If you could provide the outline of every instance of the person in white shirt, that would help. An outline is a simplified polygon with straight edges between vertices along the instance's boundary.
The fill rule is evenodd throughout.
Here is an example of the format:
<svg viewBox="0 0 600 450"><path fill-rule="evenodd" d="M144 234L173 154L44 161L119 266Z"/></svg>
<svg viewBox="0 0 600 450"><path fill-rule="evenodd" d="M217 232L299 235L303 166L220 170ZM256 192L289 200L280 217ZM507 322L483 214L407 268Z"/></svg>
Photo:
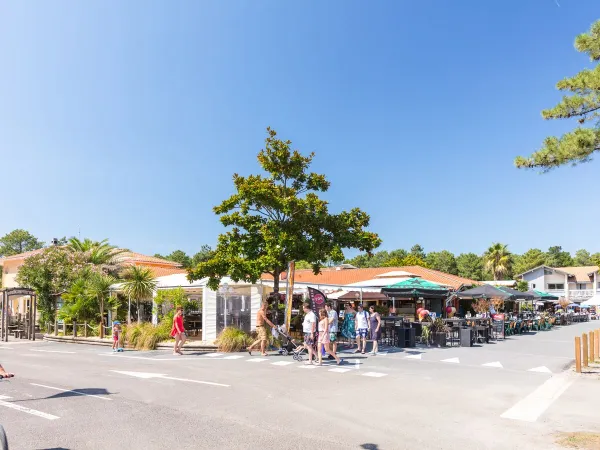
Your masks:
<svg viewBox="0 0 600 450"><path fill-rule="evenodd" d="M369 329L369 315L364 309L362 304L358 304L358 309L355 320L356 340L358 347L353 353L358 353L359 351L364 355L366 351L366 346ZM362 342L362 351L361 348L361 340Z"/></svg>
<svg viewBox="0 0 600 450"><path fill-rule="evenodd" d="M337 344L338 322L338 313L332 308L332 304L328 301L326 304L326 309L328 317L329 322L329 326L330 340L333 354L335 355L337 352ZM329 359L335 359L332 355Z"/></svg>
<svg viewBox="0 0 600 450"><path fill-rule="evenodd" d="M304 342L303 347L307 349L308 353L308 361L304 364L312 364L313 358L313 346L315 342L315 334L317 321L315 313L311 309L310 303L306 302L303 305L304 316L303 325ZM302 348L300 348L296 351L300 352Z"/></svg>

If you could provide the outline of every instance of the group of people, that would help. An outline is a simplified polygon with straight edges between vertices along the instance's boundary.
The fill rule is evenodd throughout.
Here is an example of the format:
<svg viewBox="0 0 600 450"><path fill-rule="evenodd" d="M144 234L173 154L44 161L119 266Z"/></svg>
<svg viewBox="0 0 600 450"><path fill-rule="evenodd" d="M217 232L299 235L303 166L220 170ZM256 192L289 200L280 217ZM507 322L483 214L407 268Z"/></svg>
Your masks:
<svg viewBox="0 0 600 450"><path fill-rule="evenodd" d="M374 306L369 307L369 312L365 311L362 304L358 304L358 311L354 309L354 303L347 303L345 311L343 325L341 331L339 326L338 313L330 302L325 303L325 309L320 309L317 314L313 311L310 303L304 302L303 307L304 317L302 326L304 339L301 347L296 350L300 351L303 347L307 350L309 358L306 364L313 364L313 357L316 343L318 365L322 364L323 355L327 354L329 359L335 360L338 365L343 362L337 354L339 332L350 341L349 348L354 348L354 342L357 347L353 352L365 354L368 340L373 342L373 348L370 354L376 355L378 351L378 341L381 337L381 319L380 314L376 312ZM268 303L264 301L257 313L256 322L257 340L246 349L251 356L253 350L260 346L261 355L265 357L268 346L268 337L265 325L276 328L275 324L267 318Z"/></svg>
<svg viewBox="0 0 600 450"><path fill-rule="evenodd" d="M363 305L359 303L356 308L354 301L345 305L341 334L346 338L349 343L349 348L354 348L354 341L357 347L353 352L365 354L368 340L373 342L372 355L376 355L378 351L378 342L381 338L381 317L373 305L369 307L369 312L365 311Z"/></svg>

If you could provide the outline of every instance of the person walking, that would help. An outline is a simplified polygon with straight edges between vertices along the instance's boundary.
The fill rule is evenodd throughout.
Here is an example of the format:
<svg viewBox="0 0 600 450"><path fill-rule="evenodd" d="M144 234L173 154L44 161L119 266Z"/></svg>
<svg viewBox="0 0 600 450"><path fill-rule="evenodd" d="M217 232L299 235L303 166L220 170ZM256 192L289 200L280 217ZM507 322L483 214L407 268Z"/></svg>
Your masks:
<svg viewBox="0 0 600 450"><path fill-rule="evenodd" d="M0 377L3 378L9 378L14 377L14 374L7 372L0 364Z"/></svg>
<svg viewBox="0 0 600 450"><path fill-rule="evenodd" d="M337 344L338 322L338 315L337 311L333 308L331 303L327 302L325 307L327 312L329 323L329 327L330 341L333 354L337 354ZM329 359L334 359L333 355L329 355Z"/></svg>
<svg viewBox="0 0 600 450"><path fill-rule="evenodd" d="M331 351L330 343L329 320L327 311L322 308L319 312L319 325L318 329L319 333L318 340L318 365L322 365L323 350L333 357L336 361L339 366L341 364L341 360L336 354Z"/></svg>
<svg viewBox="0 0 600 450"><path fill-rule="evenodd" d="M119 342L120 344L121 332L121 326L119 321L114 321L112 330L113 344L112 348L113 352L117 352L118 351L120 347Z"/></svg>
<svg viewBox="0 0 600 450"><path fill-rule="evenodd" d="M306 348L308 355L308 361L304 364L312 364L313 356L314 352L313 350L313 346L315 342L316 324L317 321L315 313L311 309L310 303L306 302L303 304L304 318L302 328L303 326L304 341L303 345L298 348L295 352L299 353L303 348Z"/></svg>
<svg viewBox="0 0 600 450"><path fill-rule="evenodd" d="M352 349L356 338L355 323L355 319L356 313L353 303L348 303L345 307L344 318L343 316L342 334L346 339L348 343L347 346L348 349Z"/></svg>
<svg viewBox="0 0 600 450"><path fill-rule="evenodd" d="M378 349L378 340L381 339L381 318L379 313L375 311L375 307L371 305L369 309L370 313L370 328L371 332L370 338L373 342L373 346L371 354L373 355L377 355Z"/></svg>
<svg viewBox="0 0 600 450"><path fill-rule="evenodd" d="M356 334L356 341L358 348L353 352L356 353L360 352L365 355L366 349L366 344L368 336L369 330L369 318L368 314L364 309L362 304L358 304L358 309L355 320ZM361 348L361 342L362 344L362 351Z"/></svg>
<svg viewBox="0 0 600 450"><path fill-rule="evenodd" d="M173 325L170 336L175 338L175 342L173 354L183 355L181 349L184 344L186 340L186 335L184 326L183 321L183 306L177 306L175 314L173 320Z"/></svg>
<svg viewBox="0 0 600 450"><path fill-rule="evenodd" d="M263 356L267 356L266 350L268 342L267 331L266 333L265 322L275 329L275 326L267 317L268 304L265 300L257 312L256 319L256 330L258 335L257 340L252 343L247 349L248 353L252 356L252 349L258 345L260 345L261 355Z"/></svg>

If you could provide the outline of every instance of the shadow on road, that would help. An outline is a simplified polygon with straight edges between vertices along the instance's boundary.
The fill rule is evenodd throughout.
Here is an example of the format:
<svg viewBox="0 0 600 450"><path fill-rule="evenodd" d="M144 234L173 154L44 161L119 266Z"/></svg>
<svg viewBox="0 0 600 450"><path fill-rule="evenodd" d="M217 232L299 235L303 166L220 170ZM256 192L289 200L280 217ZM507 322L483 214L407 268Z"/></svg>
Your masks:
<svg viewBox="0 0 600 450"><path fill-rule="evenodd" d="M34 398L18 400L13 400L14 403L25 402L39 400L46 400L63 398L72 397L82 397L87 395L102 396L107 396L114 395L103 388L83 388L81 389L74 389L70 391L62 392L52 395L45 397Z"/></svg>
<svg viewBox="0 0 600 450"><path fill-rule="evenodd" d="M379 450L379 446L376 444L369 443L365 443L365 444L360 445L361 448L367 450Z"/></svg>

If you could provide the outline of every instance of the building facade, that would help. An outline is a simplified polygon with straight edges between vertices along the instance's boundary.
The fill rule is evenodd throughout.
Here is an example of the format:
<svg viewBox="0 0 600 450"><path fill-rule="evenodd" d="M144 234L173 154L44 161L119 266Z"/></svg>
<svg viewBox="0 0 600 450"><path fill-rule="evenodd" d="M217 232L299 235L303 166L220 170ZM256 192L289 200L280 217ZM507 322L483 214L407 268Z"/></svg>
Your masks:
<svg viewBox="0 0 600 450"><path fill-rule="evenodd" d="M520 279L528 282L529 289L533 289L547 292L560 297L564 297L575 303L580 303L594 296L600 289L600 281L598 277L599 266L566 267L554 268L545 265L537 267L519 275Z"/></svg>

